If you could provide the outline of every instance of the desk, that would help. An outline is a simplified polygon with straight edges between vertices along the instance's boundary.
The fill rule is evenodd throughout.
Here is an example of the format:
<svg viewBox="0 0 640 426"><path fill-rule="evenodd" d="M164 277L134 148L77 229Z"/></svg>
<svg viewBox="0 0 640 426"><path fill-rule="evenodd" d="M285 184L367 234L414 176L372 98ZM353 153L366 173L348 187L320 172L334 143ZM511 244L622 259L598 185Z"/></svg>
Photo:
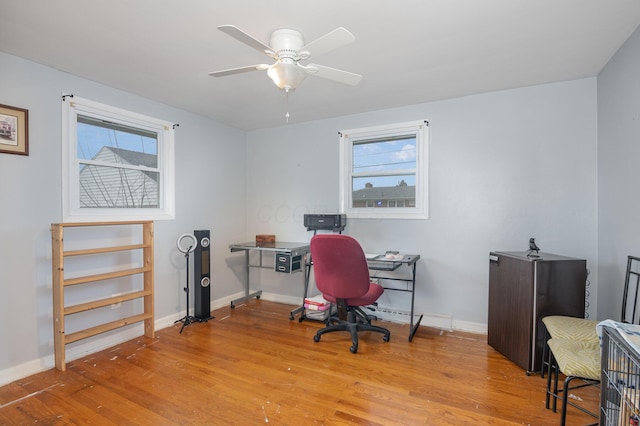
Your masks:
<svg viewBox="0 0 640 426"><path fill-rule="evenodd" d="M367 260L368 265L370 272L370 277L382 280L399 281L409 283L410 288L403 289L385 286L381 284L385 290L406 292L411 294L410 311L410 327L408 340L411 342L418 328L424 314L420 314L418 320L414 322L415 313L414 309L415 297L416 269L416 262L420 259L420 255L408 254L399 259L388 259L383 255ZM380 273L389 272L393 272L403 266L410 268L411 274L407 276L387 274L380 275ZM295 312L302 312L300 319L302 322L306 317L304 309L299 308ZM308 277L311 272L307 272L307 281L305 284L305 296L306 298L308 287ZM313 261L307 263L307 269L310 270ZM293 319L292 315L289 319Z"/></svg>
<svg viewBox="0 0 640 426"><path fill-rule="evenodd" d="M420 255L414 254L406 254L400 259L388 259L383 255L368 260L369 269L372 271L371 277L383 280L399 281L403 281L410 284L410 288L402 289L391 287L386 287L381 284L385 290L407 292L411 293L410 314L410 327L408 340L412 341L423 317L422 313L414 325L414 317L415 288L416 278L416 263L420 259ZM410 268L411 272L411 276L397 276L388 274L378 275L378 272L390 272L395 271L403 265Z"/></svg>
<svg viewBox="0 0 640 426"><path fill-rule="evenodd" d="M276 241L275 243L259 245L254 242L231 244L230 248L231 252L244 251L246 272L244 285L245 295L230 302L232 310L236 304L253 297L260 298L261 290L250 293L250 268L276 269L274 265L266 267L263 263L262 252L286 253L292 256L302 256L300 271L304 271L303 278L303 293L301 305L290 312L290 320L294 319L296 314L300 313L300 322L305 319L304 299L307 297L312 264L310 256L310 247L308 243L283 242ZM413 339L423 317L422 313L414 325L414 312L416 273L416 264L421 255L411 254L406 254L400 259L388 260L383 255L367 261L370 269L372 278L395 281L403 281L410 284L410 288L404 289L383 286L385 290L406 292L411 293L409 342ZM410 267L411 276L395 276L390 274L378 275L379 272L394 272L402 266ZM259 251L259 264L250 264L250 251Z"/></svg>
<svg viewBox="0 0 640 426"><path fill-rule="evenodd" d="M276 241L275 243L265 243L259 245L253 242L230 244L230 252L245 251L245 278L244 285L245 295L237 299L231 301L231 308L234 309L236 304L253 297L260 298L262 291L260 290L250 293L250 268L261 268L270 269L280 273L290 273L300 271L304 271L303 278L304 292L303 301L307 294L310 269L307 264L307 255L310 250L309 243L283 242ZM266 267L263 263L263 252L272 252L277 255L278 253L285 254L291 258L301 256L301 262L300 269L292 270L278 270L277 259L274 259L274 264ZM259 264L251 264L250 259L250 251L259 251ZM293 318L296 313L302 312L303 306L292 310L290 317Z"/></svg>

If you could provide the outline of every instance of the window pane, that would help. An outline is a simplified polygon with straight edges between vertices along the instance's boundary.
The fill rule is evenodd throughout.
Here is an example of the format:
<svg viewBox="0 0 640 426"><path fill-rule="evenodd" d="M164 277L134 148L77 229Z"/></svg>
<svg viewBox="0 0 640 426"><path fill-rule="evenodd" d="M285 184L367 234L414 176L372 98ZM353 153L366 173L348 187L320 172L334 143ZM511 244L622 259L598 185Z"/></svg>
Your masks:
<svg viewBox="0 0 640 426"><path fill-rule="evenodd" d="M408 174L404 175L400 175L377 177L368 177L352 178L352 185L353 191L352 198L352 208L367 207L383 208L396 207L415 207L415 174Z"/></svg>
<svg viewBox="0 0 640 426"><path fill-rule="evenodd" d="M416 139L414 135L396 138L371 141L355 141L353 145L353 173L356 174L368 173L375 174L382 172L404 169L416 169Z"/></svg>
<svg viewBox="0 0 640 426"><path fill-rule="evenodd" d="M115 167L109 167L90 165L83 165L80 171L80 208L159 208L159 187L158 183L159 173Z"/></svg>
<svg viewBox="0 0 640 426"><path fill-rule="evenodd" d="M429 142L428 121L420 120L353 129L339 130L340 144L340 211L355 218L396 219L428 219L428 164Z"/></svg>
<svg viewBox="0 0 640 426"><path fill-rule="evenodd" d="M63 173L62 178L63 193L62 202L63 221L90 221L163 220L175 218L175 124L149 116L74 96L71 101L63 95L62 104Z"/></svg>
<svg viewBox="0 0 640 426"><path fill-rule="evenodd" d="M157 145L157 134L143 129L134 128L89 117L78 115L77 128L77 158L81 160L98 160L113 163L158 168Z"/></svg>

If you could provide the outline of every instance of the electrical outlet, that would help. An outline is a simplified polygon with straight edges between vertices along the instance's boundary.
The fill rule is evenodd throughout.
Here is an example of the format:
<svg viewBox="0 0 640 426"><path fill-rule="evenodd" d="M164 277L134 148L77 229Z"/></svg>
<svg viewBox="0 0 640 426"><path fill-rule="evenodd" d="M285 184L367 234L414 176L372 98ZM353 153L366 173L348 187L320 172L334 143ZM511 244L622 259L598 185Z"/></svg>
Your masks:
<svg viewBox="0 0 640 426"><path fill-rule="evenodd" d="M118 302L110 305L112 310L121 308L122 303L120 302ZM118 294L113 294L112 297L120 296L123 293L116 293Z"/></svg>

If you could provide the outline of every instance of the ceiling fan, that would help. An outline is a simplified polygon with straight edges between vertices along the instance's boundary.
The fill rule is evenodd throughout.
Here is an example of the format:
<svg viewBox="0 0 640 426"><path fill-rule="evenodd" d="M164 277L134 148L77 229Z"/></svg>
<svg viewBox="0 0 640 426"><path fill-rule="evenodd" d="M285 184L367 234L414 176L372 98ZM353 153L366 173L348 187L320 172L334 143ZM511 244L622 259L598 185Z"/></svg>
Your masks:
<svg viewBox="0 0 640 426"><path fill-rule="evenodd" d="M313 75L338 82L355 86L362 80L361 75L316 64L303 65L299 62L317 57L330 51L347 45L355 40L353 34L344 28L340 27L309 43L305 44L303 36L300 32L292 29L277 29L271 33L269 45L265 44L233 25L221 25L218 29L241 42L267 55L276 61L272 64L258 64L242 67L210 72L209 76L220 77L254 71L262 71L266 70L268 75L278 87L286 92L296 89L301 82L309 75Z"/></svg>

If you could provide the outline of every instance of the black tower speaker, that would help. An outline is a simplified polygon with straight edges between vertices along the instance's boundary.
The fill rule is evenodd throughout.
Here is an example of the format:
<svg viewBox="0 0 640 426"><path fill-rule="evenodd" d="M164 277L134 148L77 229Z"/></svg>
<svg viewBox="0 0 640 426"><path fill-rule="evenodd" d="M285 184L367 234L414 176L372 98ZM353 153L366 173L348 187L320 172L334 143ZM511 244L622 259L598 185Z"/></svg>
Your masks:
<svg viewBox="0 0 640 426"><path fill-rule="evenodd" d="M210 312L210 286L211 282L210 275L210 235L209 230L195 230L194 235L198 243L194 251L194 279L195 317L200 320L207 320L212 318Z"/></svg>

